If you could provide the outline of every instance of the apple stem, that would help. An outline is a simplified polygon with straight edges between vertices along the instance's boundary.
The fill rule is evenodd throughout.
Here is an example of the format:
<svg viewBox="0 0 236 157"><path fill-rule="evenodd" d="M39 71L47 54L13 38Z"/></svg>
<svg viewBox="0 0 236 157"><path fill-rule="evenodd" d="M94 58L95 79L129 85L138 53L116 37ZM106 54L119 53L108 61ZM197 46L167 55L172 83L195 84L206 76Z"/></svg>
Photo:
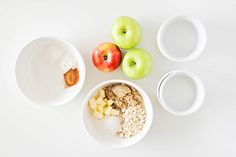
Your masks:
<svg viewBox="0 0 236 157"><path fill-rule="evenodd" d="M137 65L136 64L136 62L132 61L130 65L131 66Z"/></svg>
<svg viewBox="0 0 236 157"><path fill-rule="evenodd" d="M103 60L108 60L106 59L108 58L106 54L103 58L105 59Z"/></svg>
<svg viewBox="0 0 236 157"><path fill-rule="evenodd" d="M123 32L124 34L128 31L126 30L128 29L124 28Z"/></svg>

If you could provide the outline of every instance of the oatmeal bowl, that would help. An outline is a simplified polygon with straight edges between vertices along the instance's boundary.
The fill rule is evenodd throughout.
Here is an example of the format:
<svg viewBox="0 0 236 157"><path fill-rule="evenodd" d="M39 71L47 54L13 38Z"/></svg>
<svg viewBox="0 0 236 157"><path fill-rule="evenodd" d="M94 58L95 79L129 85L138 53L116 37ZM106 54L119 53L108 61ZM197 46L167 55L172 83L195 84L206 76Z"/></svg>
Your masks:
<svg viewBox="0 0 236 157"><path fill-rule="evenodd" d="M150 99L146 93L142 88L131 82L123 80L109 80L99 84L90 91L84 101L82 111L82 123L87 134L95 141L100 144L113 148L121 148L130 146L135 144L141 140L148 132L152 124L153 114L153 108Z"/></svg>

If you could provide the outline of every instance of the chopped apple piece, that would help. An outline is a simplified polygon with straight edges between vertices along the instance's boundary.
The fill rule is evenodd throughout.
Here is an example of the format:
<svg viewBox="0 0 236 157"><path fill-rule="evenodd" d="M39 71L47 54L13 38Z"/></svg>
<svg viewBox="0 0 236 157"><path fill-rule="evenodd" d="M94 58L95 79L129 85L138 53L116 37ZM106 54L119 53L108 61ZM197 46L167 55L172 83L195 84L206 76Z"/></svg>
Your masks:
<svg viewBox="0 0 236 157"><path fill-rule="evenodd" d="M94 111L94 116L100 119L102 119L104 116L104 114L97 111Z"/></svg>
<svg viewBox="0 0 236 157"><path fill-rule="evenodd" d="M106 105L106 103L103 99L102 97L99 97L96 101L97 104L104 106Z"/></svg>
<svg viewBox="0 0 236 157"><path fill-rule="evenodd" d="M98 107L97 106L96 102L94 98L91 98L89 101L90 108L94 110Z"/></svg>
<svg viewBox="0 0 236 157"><path fill-rule="evenodd" d="M99 96L102 98L105 98L105 91L104 90L100 90L99 92Z"/></svg>
<svg viewBox="0 0 236 157"><path fill-rule="evenodd" d="M111 115L111 112L112 108L113 107L109 106L108 107L104 109L104 114L107 115Z"/></svg>
<svg viewBox="0 0 236 157"><path fill-rule="evenodd" d="M111 111L111 115L118 116L119 115L119 111L115 109L112 109Z"/></svg>
<svg viewBox="0 0 236 157"><path fill-rule="evenodd" d="M114 103L114 101L110 99L110 100L107 101L107 105L110 106Z"/></svg>
<svg viewBox="0 0 236 157"><path fill-rule="evenodd" d="M107 103L108 102L107 98L102 99L105 100L103 101Z"/></svg>
<svg viewBox="0 0 236 157"><path fill-rule="evenodd" d="M104 107L100 105L99 104L97 108L100 113L103 113L104 109Z"/></svg>

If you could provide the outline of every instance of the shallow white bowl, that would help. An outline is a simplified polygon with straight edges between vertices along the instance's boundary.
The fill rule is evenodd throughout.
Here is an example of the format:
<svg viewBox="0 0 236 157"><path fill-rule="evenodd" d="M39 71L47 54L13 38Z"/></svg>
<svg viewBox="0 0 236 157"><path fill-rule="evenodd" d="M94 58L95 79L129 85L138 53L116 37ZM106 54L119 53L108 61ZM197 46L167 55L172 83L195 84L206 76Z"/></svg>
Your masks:
<svg viewBox="0 0 236 157"><path fill-rule="evenodd" d="M204 101L205 95L205 91L204 86L201 80L193 73L187 71L181 70L175 70L169 72L162 77L159 82L157 88L157 98L159 102L164 109L170 113L175 114L173 115L183 116L191 114L195 112L200 108ZM164 92L165 88L169 87L167 86L170 85L176 89L171 88L171 91L167 92L168 93ZM177 77L177 81L173 84L173 79L175 78L176 79ZM186 99L182 102L182 98ZM169 99L168 101L166 100Z"/></svg>
<svg viewBox="0 0 236 157"><path fill-rule="evenodd" d="M88 135L95 141L100 144L113 148L121 148L130 146L135 144L141 140L148 132L152 124L153 116L153 107L151 102L148 96L144 90L142 88L131 82L123 80L109 80L99 84L90 91L84 101L82 111L82 123L84 126L84 128ZM145 107L147 114L147 118L144 126L140 133L139 133L135 136L129 139L123 138L116 136L113 134L108 134L104 132L103 132L102 128L105 126L98 121L102 121L101 120L97 120L90 112L88 106L88 102L90 98L96 95L99 91L99 90L108 85L112 84L115 83L124 83L130 86L135 88L141 95L143 99Z"/></svg>
<svg viewBox="0 0 236 157"><path fill-rule="evenodd" d="M173 61L178 62L183 62L190 61L198 57L203 51L206 45L207 41L207 34L205 29L202 23L198 20L194 18L185 16L176 16L168 19L162 24L158 32L157 37L157 44L160 51L165 57Z"/></svg>
<svg viewBox="0 0 236 157"><path fill-rule="evenodd" d="M65 40L53 37L42 37L32 41L23 48L18 57L16 62L15 69L15 76L19 87L25 96L35 103L44 106L57 106L65 104L71 100L78 95L83 85L85 80L86 72L84 61L79 51L71 44ZM63 75L61 67L62 62L60 60L60 55L70 56L77 63L80 77L79 82L75 85L66 89L64 88Z"/></svg>

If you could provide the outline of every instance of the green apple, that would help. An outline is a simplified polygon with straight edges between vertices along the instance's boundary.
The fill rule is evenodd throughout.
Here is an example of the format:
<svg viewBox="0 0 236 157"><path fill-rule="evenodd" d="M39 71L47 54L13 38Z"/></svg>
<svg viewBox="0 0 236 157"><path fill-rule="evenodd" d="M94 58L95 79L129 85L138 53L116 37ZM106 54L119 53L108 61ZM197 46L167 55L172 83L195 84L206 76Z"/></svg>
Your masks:
<svg viewBox="0 0 236 157"><path fill-rule="evenodd" d="M129 50L125 55L122 62L122 69L125 74L129 77L133 79L139 79L145 76L150 73L150 72L152 68L152 59L150 55L144 50L139 48L135 48L130 50Z"/></svg>
<svg viewBox="0 0 236 157"><path fill-rule="evenodd" d="M136 21L136 20L130 17L124 16L120 16L122 17L117 18L114 23L112 27L112 38L115 44L121 48L126 50L129 49L133 48L139 44L141 40L142 32L141 34L141 29L139 25Z"/></svg>

